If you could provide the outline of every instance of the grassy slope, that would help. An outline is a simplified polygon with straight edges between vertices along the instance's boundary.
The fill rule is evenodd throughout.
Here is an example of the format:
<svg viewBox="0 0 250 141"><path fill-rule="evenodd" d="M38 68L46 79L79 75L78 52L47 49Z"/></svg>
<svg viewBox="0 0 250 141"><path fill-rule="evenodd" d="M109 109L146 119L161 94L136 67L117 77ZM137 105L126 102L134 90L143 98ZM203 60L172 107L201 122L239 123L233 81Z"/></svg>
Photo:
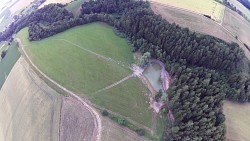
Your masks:
<svg viewBox="0 0 250 141"><path fill-rule="evenodd" d="M224 6L217 2L213 0L184 0L186 1L180 0L153 0L151 1L157 2L168 5L177 7L182 8L193 11L197 12L201 14L204 14L209 15L214 19L217 21L221 21L222 16L222 12L224 8Z"/></svg>
<svg viewBox="0 0 250 141"><path fill-rule="evenodd" d="M143 95L148 94L150 94L149 93L145 88L138 78L130 78L130 79L112 88L102 92L94 94L92 94L90 98L93 102L98 104L105 108L110 109L115 112L121 112L125 116L136 121L140 121L140 123L142 123L147 126L150 127L152 126L152 115L147 108L148 106L147 101L148 101L146 96ZM133 115L130 113L134 113Z"/></svg>
<svg viewBox="0 0 250 141"><path fill-rule="evenodd" d="M229 139L231 141L249 141L250 139L250 133L249 135L250 127L250 105L249 103L245 104L241 104L229 102L230 101L225 101L224 106L224 113L226 117L226 121L227 133L226 132L227 139Z"/></svg>
<svg viewBox="0 0 250 141"><path fill-rule="evenodd" d="M31 42L27 40L28 33L27 32L27 28L19 32L18 36L22 41L24 45L29 45L25 47L34 62L43 72L64 86L77 93L83 93L89 98L101 106L106 107L125 116L131 117L131 119L143 124L150 126L151 124L152 114L146 103L147 100L143 93L148 91L137 79L126 80L121 86L122 88L118 89L114 88L111 94L90 95L90 93L94 92L102 88L114 83L132 73L131 71L120 66L118 64L112 63L97 57L68 43L60 41L54 41L51 39L66 39L91 50L111 58L121 61L129 63L133 61L131 50L126 40L118 37L114 34L112 28L102 23L95 23L77 27L41 41Z"/></svg>

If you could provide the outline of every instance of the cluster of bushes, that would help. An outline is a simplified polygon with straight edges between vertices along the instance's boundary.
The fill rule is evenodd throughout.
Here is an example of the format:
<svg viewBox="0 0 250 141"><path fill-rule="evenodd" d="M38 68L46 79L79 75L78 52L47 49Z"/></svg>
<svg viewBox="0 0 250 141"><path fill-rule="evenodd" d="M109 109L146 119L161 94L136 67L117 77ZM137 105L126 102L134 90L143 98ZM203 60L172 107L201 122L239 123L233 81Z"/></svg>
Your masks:
<svg viewBox="0 0 250 141"><path fill-rule="evenodd" d="M5 51L2 51L1 56L2 60L4 58L7 52L7 50L3 50Z"/></svg>
<svg viewBox="0 0 250 141"><path fill-rule="evenodd" d="M103 116L107 116L108 117L119 124L123 126L127 127L132 130L136 132L138 135L143 136L145 135L146 131L143 129L136 126L125 119L115 115L109 113L108 111L104 110L102 113Z"/></svg>

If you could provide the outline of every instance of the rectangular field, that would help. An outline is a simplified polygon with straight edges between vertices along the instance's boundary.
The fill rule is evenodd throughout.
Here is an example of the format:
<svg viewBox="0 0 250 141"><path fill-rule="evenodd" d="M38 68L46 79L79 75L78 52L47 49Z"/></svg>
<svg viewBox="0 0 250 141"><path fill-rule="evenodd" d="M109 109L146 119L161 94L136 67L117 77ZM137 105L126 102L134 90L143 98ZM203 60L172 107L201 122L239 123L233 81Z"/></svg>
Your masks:
<svg viewBox="0 0 250 141"><path fill-rule="evenodd" d="M152 0L150 1L155 2L168 5L170 6L174 6L175 7L184 9L192 11L196 13L212 16L210 17L219 23L222 19L224 7L223 5L213 0Z"/></svg>
<svg viewBox="0 0 250 141"><path fill-rule="evenodd" d="M223 110L226 118L226 127L227 131L226 136L228 140L233 141L249 141L250 139L250 133L249 135L250 127L250 105L249 103L243 104L234 103L229 101L225 101Z"/></svg>

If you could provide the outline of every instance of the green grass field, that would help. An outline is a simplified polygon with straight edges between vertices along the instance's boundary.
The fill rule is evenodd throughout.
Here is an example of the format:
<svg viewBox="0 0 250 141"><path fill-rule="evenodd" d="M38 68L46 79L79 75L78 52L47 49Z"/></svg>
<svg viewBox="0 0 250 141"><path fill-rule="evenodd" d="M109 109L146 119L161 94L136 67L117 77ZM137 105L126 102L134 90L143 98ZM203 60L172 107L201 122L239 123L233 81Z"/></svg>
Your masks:
<svg viewBox="0 0 250 141"><path fill-rule="evenodd" d="M131 78L116 86L108 90L93 94L95 92L118 81L127 76L132 74L132 71L122 66L115 62L111 62L96 56L70 43L53 39L65 39L84 48L88 49L104 56L112 58L114 60L124 62L128 64L133 63L133 56L131 48L126 40L115 35L112 27L102 23L93 23L83 26L79 26L40 41L30 42L27 40L28 34L28 29L26 28L20 31L17 36L25 46L26 50L33 61L44 73L67 88L79 94L83 94L89 99L96 104L118 113L146 126L151 127L153 115L151 110L148 109L147 98L145 95L148 91L146 87L142 84L138 78Z"/></svg>
<svg viewBox="0 0 250 141"><path fill-rule="evenodd" d="M70 3L66 6L66 9L72 12L75 16L79 16L80 12L81 5L86 1L88 0L77 0L75 1L74 1Z"/></svg>

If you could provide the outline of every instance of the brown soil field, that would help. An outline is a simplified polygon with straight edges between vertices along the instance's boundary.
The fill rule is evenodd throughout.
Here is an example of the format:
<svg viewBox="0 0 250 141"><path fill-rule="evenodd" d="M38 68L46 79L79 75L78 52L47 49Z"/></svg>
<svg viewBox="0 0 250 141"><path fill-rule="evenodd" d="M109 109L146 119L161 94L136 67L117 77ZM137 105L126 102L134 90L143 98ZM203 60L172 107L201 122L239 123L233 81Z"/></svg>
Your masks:
<svg viewBox="0 0 250 141"><path fill-rule="evenodd" d="M144 137L140 136L136 133L125 127L123 127L119 125L113 121L108 118L104 117L102 117L102 122L103 128L101 141L150 141Z"/></svg>
<svg viewBox="0 0 250 141"><path fill-rule="evenodd" d="M67 97L63 98L61 113L60 133L60 141L94 141L96 140L95 136L96 136L95 120L90 112L81 102L74 98L70 97Z"/></svg>
<svg viewBox="0 0 250 141"><path fill-rule="evenodd" d="M32 70L23 58L21 57L17 62L10 73L0 92L0 141L40 141L59 140L59 125L60 119L61 99L61 95L60 95L45 84Z"/></svg>
<svg viewBox="0 0 250 141"><path fill-rule="evenodd" d="M13 14L22 9L30 5L32 1L33 2L35 0L19 0L15 5L10 8L12 14Z"/></svg>
<svg viewBox="0 0 250 141"><path fill-rule="evenodd" d="M224 113L226 118L226 137L228 140L229 141L248 141L250 140L250 136L249 132L250 130L250 103L241 104L237 103L234 103L229 101L225 101L224 103L223 110Z"/></svg>
<svg viewBox="0 0 250 141"><path fill-rule="evenodd" d="M250 23L247 21L242 17L235 12L227 8L225 11L225 15L223 23L223 26L236 36L238 36L238 37L242 42L246 44L250 47Z"/></svg>
<svg viewBox="0 0 250 141"><path fill-rule="evenodd" d="M204 34L207 34L219 38L228 42L235 42L239 44L240 46L244 51L248 59L250 59L250 53L244 46L241 42L236 39L234 35L230 33L227 29L224 28L219 24L203 16L193 12L187 11L181 9L177 9L173 7L170 7L166 5L157 3L151 2L151 7L155 14L160 15L169 22L171 23L175 23L181 26L182 27L186 27L193 31Z"/></svg>

